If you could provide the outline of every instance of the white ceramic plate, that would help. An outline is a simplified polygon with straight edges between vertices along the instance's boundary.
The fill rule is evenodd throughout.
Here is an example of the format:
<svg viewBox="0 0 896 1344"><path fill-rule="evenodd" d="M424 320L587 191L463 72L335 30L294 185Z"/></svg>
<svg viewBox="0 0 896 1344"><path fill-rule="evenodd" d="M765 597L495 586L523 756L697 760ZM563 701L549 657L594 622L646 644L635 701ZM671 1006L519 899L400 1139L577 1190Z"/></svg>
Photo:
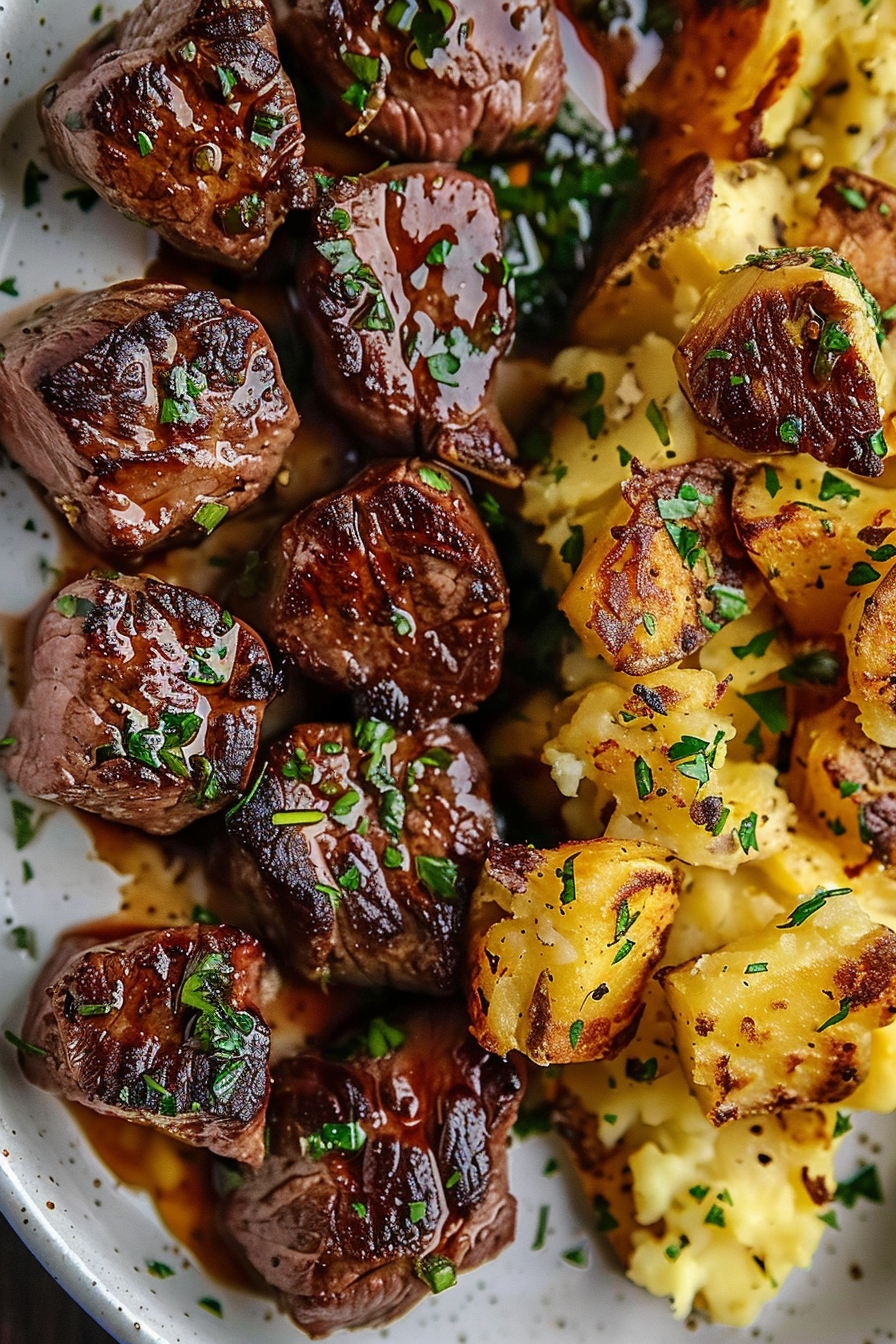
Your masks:
<svg viewBox="0 0 896 1344"><path fill-rule="evenodd" d="M119 1340L182 1344L293 1344L300 1336L267 1299L224 1287L206 1276L162 1227L147 1196L119 1185L95 1156L65 1106L23 1082L13 1050L0 1043L0 1209L61 1284ZM401 1322L376 1334L397 1344L494 1344L510 1338L525 1344L549 1337L575 1344L601 1337L619 1344L683 1344L692 1330L671 1318L665 1305L629 1285L589 1230L591 1221L563 1157L558 1175L542 1175L552 1144L533 1138L511 1152L511 1183L520 1203L518 1240L495 1264L462 1279L455 1291L425 1302ZM15 277L19 298L0 293L0 320L20 304L62 287L92 288L140 275L152 249L152 236L99 203L86 215L62 194L76 184L48 166L33 112L34 92L95 27L93 0L0 0L0 48L4 76L0 92L0 280ZM842 1233L827 1233L810 1272L797 1272L751 1330L710 1329L712 1334L788 1344L841 1344L896 1338L896 1291L891 1270L896 1225L896 1121L886 1118L862 1125L838 1158L842 1174L873 1153L891 1204L840 1211ZM18 1029L35 962L12 945L8 930L19 924L35 928L40 959L46 956L59 929L112 912L119 905L119 877L91 855L90 837L72 813L37 805L44 822L26 854L35 878L24 885L8 801L0 792L0 1028ZM22 474L3 460L0 464L0 609L24 613L47 587L47 565L54 564L55 531ZM22 209L21 180L29 159L47 173L39 205ZM146 1259L161 1259L178 1267L175 1276L161 1283L146 1273ZM551 1206L546 1245L531 1251L540 1205ZM588 1252L585 1269L564 1262L562 1251L584 1244ZM0 731L7 722L9 703L6 669L0 679ZM222 1301L223 1319L213 1319L197 1303L208 1294ZM120 11L106 3L102 21Z"/></svg>

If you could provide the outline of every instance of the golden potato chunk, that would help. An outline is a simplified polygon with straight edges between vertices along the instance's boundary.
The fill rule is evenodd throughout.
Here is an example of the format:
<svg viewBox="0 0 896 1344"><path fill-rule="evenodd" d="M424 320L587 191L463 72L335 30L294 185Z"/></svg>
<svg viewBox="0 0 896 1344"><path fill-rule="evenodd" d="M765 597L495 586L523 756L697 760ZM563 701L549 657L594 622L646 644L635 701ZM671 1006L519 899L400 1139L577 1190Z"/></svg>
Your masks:
<svg viewBox="0 0 896 1344"><path fill-rule="evenodd" d="M575 797L584 778L611 792L618 805L606 828L610 837L645 839L661 845L685 861L730 870L754 856L770 854L785 844L793 811L770 764L727 760L727 744L735 732L731 717L718 708L727 686L703 669L670 669L628 689L611 680L595 685L571 703L575 711L545 748L545 759L551 766L555 782L567 797Z"/></svg>
<svg viewBox="0 0 896 1344"><path fill-rule="evenodd" d="M883 565L896 554L888 540L896 527L896 498L892 491L834 472L804 457L755 465L737 482L732 495L732 519L741 541L797 635L828 635L836 628L851 596L879 578Z"/></svg>
<svg viewBox="0 0 896 1344"><path fill-rule="evenodd" d="M896 751L869 740L860 728L855 707L844 700L826 711L800 720L795 738L790 777L790 791L802 814L811 817L833 834L844 864L861 865L871 856L888 867L896 867Z"/></svg>
<svg viewBox="0 0 896 1344"><path fill-rule="evenodd" d="M723 439L750 453L807 453L831 466L846 468L865 476L879 476L887 450L883 432L883 401L890 379L879 346L883 339L879 307L849 264L828 249L781 249L752 256L743 265L726 274L705 297L675 355L679 381L699 420Z"/></svg>
<svg viewBox="0 0 896 1344"><path fill-rule="evenodd" d="M876 563L865 563L856 577L865 581L857 589L844 615L843 632L846 640L849 699L857 706L863 731L868 738L887 747L896 747L896 569L892 564L896 551L896 547L887 543L868 551L869 557L876 557ZM883 568L888 571L873 587Z"/></svg>
<svg viewBox="0 0 896 1344"><path fill-rule="evenodd" d="M819 889L761 932L735 940L718 951L663 970L659 976L673 1015L676 1042L682 1063L707 1117L718 1126L745 1116L840 1101L851 1095L870 1071L872 1030L891 1023L896 1012L896 933L869 920L847 888Z"/></svg>
<svg viewBox="0 0 896 1344"><path fill-rule="evenodd" d="M614 668L634 677L665 668L694 652L725 625L750 611L746 590L753 571L731 521L732 490L744 468L723 459L708 459L651 473L633 461L631 479L622 484L622 494L630 512L628 517L596 538L559 603L588 653L605 656ZM758 582L752 591L758 598Z"/></svg>
<svg viewBox="0 0 896 1344"><path fill-rule="evenodd" d="M678 879L663 848L643 843L601 839L566 844L550 851L494 843L470 908L470 973L469 1004L474 1033L484 1048L502 1055L516 1048L540 1065L605 1058L616 1053L630 1037L641 1014L643 990L662 954L678 901Z"/></svg>

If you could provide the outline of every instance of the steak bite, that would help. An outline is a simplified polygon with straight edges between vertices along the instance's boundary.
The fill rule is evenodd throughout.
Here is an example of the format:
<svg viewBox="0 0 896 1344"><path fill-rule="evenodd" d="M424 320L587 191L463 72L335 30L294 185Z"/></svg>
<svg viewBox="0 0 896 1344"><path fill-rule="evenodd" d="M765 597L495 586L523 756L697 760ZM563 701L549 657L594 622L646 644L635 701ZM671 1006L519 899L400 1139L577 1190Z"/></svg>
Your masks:
<svg viewBox="0 0 896 1344"><path fill-rule="evenodd" d="M377 0L290 0L282 31L307 77L332 96L335 110L352 135L359 135L396 160L457 160L469 148L491 155L513 140L546 131L558 114L563 95L565 71L554 0L524 0L512 6L496 4L494 0L468 0L460 8L433 0L384 5Z"/></svg>
<svg viewBox="0 0 896 1344"><path fill-rule="evenodd" d="M30 687L8 730L15 743L2 762L9 778L28 794L74 806L155 834L172 834L199 817L224 807L246 786L256 753L262 716L276 689L272 664L260 637L208 597L146 577L94 576L65 587L50 605L37 629Z"/></svg>
<svg viewBox="0 0 896 1344"><path fill-rule="evenodd" d="M94 946L91 934L65 936L32 989L19 1045L23 1070L33 1083L98 1112L162 1129L184 1142L257 1166L264 1156L264 1127L269 1088L269 1031L258 1009L265 954L254 938L233 927L195 925L150 931Z"/></svg>
<svg viewBox="0 0 896 1344"><path fill-rule="evenodd" d="M490 186L471 175L442 166L384 169L360 178L324 179L312 225L311 240L299 258L297 281L315 357L315 372L321 390L337 411L379 450L438 457L500 484L517 484L522 475L510 459L516 450L491 397L497 362L512 342L514 309L502 252L501 226Z"/></svg>
<svg viewBox="0 0 896 1344"><path fill-rule="evenodd" d="M281 1305L311 1337L322 1337L337 1329L381 1326L403 1314L429 1291L437 1293L454 1285L457 1271L473 1269L495 1256L513 1239L516 1205L506 1186L506 1139L518 1109L523 1081L516 1063L484 1052L471 1037L462 1007L431 1004L371 1022L360 1037L342 1047L353 1056L349 1063L310 1053L286 1061L276 1069L270 1111L270 1156L225 1198L218 1217L226 1236L277 1294Z"/></svg>
<svg viewBox="0 0 896 1344"><path fill-rule="evenodd" d="M228 817L227 865L230 887L245 900L252 923L284 965L301 976L445 995L459 988L467 904L495 832L486 764L465 729L450 724L413 735L400 733L380 720L361 720L354 729L338 724L302 725L274 744L261 781Z"/></svg>
<svg viewBox="0 0 896 1344"><path fill-rule="evenodd" d="M294 91L281 66L267 8L262 0L146 0L79 52L59 80L46 87L38 102L39 118L53 162L91 185L107 201L128 216L157 230L165 240L186 253L244 270L255 265L289 210L304 201L303 139Z"/></svg>
<svg viewBox="0 0 896 1344"><path fill-rule="evenodd" d="M813 232L817 245L834 250L854 267L883 309L888 310L896 303L896 190L893 186L846 167L833 168L819 194L819 209Z"/></svg>
<svg viewBox="0 0 896 1344"><path fill-rule="evenodd" d="M244 509L264 491L276 474L299 421L268 337L255 318L209 291L190 292L176 285L138 281L83 295L70 295L41 306L4 337L6 355L0 364L0 436L9 454L47 490L50 499L87 543L117 558L132 560L149 551L203 537L229 513Z"/></svg>
<svg viewBox="0 0 896 1344"><path fill-rule="evenodd" d="M496 688L500 676L504 633L509 617L508 589L494 546L468 494L453 476L417 461L369 466L339 491L309 505L286 524L271 549L271 584L267 622L273 641L310 676L353 693L362 710L401 724L433 721L469 711Z"/></svg>

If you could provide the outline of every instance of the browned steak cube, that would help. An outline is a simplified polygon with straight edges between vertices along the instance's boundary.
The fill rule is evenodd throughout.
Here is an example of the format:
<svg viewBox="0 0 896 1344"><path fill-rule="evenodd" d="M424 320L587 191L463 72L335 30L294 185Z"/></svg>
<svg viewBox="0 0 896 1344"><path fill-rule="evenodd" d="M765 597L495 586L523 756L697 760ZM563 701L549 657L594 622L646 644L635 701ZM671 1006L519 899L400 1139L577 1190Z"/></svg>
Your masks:
<svg viewBox="0 0 896 1344"><path fill-rule="evenodd" d="M197 541L227 516L246 507L263 492L276 474L299 420L283 381L274 349L257 319L208 291L190 292L177 285L137 281L82 295L71 295L41 306L4 336L5 356L0 364L0 437L10 455L47 490L50 499L88 544L123 561L183 541Z"/></svg>
<svg viewBox="0 0 896 1344"><path fill-rule="evenodd" d="M313 503L288 522L271 548L268 629L276 644L311 677L352 692L362 710L404 725L431 721L469 711L496 689L500 677L504 632L510 615L507 586L495 548L468 494L453 475L418 461L370 466L336 493Z"/></svg>
<svg viewBox="0 0 896 1344"><path fill-rule="evenodd" d="M266 770L256 790L228 817L230 885L243 898L269 946L287 967L305 976L443 994L457 990L463 957L466 908L494 831L486 764L465 729L450 725L414 734L398 733L382 720L361 720L354 729L338 724L303 725L273 745Z"/></svg>
<svg viewBox="0 0 896 1344"><path fill-rule="evenodd" d="M43 91L37 108L53 162L86 182L124 214L157 230L165 240L188 254L242 269L252 267L267 247L274 230L304 195L303 138L293 89L282 69L264 0L146 0L79 52L59 78Z"/></svg>
<svg viewBox="0 0 896 1344"><path fill-rule="evenodd" d="M514 1237L516 1205L507 1188L506 1139L518 1109L522 1086L519 1064L484 1052L470 1036L465 1012L456 1005L431 1005L372 1020L357 1041L345 1043L350 1063L311 1053L287 1061L276 1068L270 1110L271 1155L226 1198L219 1214L225 1233L278 1295L282 1307L311 1337L322 1337L337 1329L382 1326L408 1310L429 1291L438 1293L454 1285L458 1270L469 1270L496 1256Z"/></svg>
<svg viewBox="0 0 896 1344"><path fill-rule="evenodd" d="M522 475L510 459L516 449L491 398L497 362L513 340L514 308L503 257L501 227L491 188L479 179L445 165L427 167L386 168L361 178L325 179L312 224L312 239L300 259L297 278L314 352L316 375L322 392L351 425L381 451L439 457L501 484L517 484Z"/></svg>
<svg viewBox="0 0 896 1344"><path fill-rule="evenodd" d="M403 0L385 5L379 0L290 0L282 28L305 75L332 96L337 115L349 128L396 160L456 160L470 147L492 155L516 137L527 137L549 128L562 102L565 72L554 0L523 0L510 6L493 0L466 0L460 7L436 0Z"/></svg>
<svg viewBox="0 0 896 1344"><path fill-rule="evenodd" d="M102 1113L160 1128L183 1141L256 1166L263 1159L265 1115L269 1090L269 1032L258 1008L264 964L263 951L254 938L232 927L196 925L149 931L95 946L90 934L65 937L33 987L19 1044L23 1067L32 1083Z"/></svg>
<svg viewBox="0 0 896 1344"><path fill-rule="evenodd" d="M274 670L260 637L206 596L147 577L91 576L68 586L51 603L36 632L30 691L8 727L14 744L2 763L10 779L31 795L69 804L156 834L172 834L199 817L227 806L247 784L256 753L262 714L275 692Z"/></svg>

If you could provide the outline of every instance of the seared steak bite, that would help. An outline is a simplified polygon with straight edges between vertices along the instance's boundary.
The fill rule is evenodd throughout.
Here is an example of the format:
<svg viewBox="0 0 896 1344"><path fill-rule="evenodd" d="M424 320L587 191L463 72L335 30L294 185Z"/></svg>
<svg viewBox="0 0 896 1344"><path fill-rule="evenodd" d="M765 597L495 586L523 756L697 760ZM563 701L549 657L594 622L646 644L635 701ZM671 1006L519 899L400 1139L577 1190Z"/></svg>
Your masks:
<svg viewBox="0 0 896 1344"><path fill-rule="evenodd" d="M282 28L306 76L333 96L335 108L351 135L359 134L396 160L456 160L471 147L492 155L509 141L548 129L558 113L563 95L565 70L554 0L522 0L510 7L491 0L468 0L460 8L432 0L384 5L377 0L291 0Z"/></svg>
<svg viewBox="0 0 896 1344"><path fill-rule="evenodd" d="M156 229L166 241L187 253L242 269L255 265L287 211L304 200L303 139L294 91L281 66L265 0L145 0L97 40L82 48L60 79L44 89L37 111L54 163L85 181L124 214Z"/></svg>
<svg viewBox="0 0 896 1344"><path fill-rule="evenodd" d="M242 510L262 493L276 474L299 420L284 384L273 347L257 319L208 291L190 292L176 285L137 281L82 295L72 295L43 305L4 336L5 357L0 364L0 436L9 454L46 489L52 502L90 545L119 559L133 559L146 552L204 536L230 512Z"/></svg>
<svg viewBox="0 0 896 1344"><path fill-rule="evenodd" d="M413 735L399 733L380 720L361 720L354 729L338 724L302 725L274 744L260 783L228 818L228 864L231 889L245 900L253 924L282 963L302 976L445 995L457 989L463 953L466 907L494 832L486 764L464 728L448 725Z"/></svg>
<svg viewBox="0 0 896 1344"><path fill-rule="evenodd" d="M271 583L267 623L275 643L312 678L352 691L363 710L399 723L430 722L471 710L497 687L509 610L507 587L496 551L469 496L452 475L418 461L370 466L339 491L308 506L285 525L271 549Z"/></svg>
<svg viewBox="0 0 896 1344"><path fill-rule="evenodd" d="M225 1198L219 1215L223 1229L258 1274L277 1292L281 1305L311 1337L322 1337L337 1329L381 1326L402 1314L426 1294L454 1286L457 1271L475 1268L499 1253L513 1238L516 1207L506 1179L506 1137L518 1110L522 1084L518 1064L483 1051L471 1037L462 1007L432 1004L373 1020L357 1039L342 1046L353 1055L350 1063L311 1053L288 1060L276 1069L270 1109L270 1157Z"/></svg>
<svg viewBox="0 0 896 1344"><path fill-rule="evenodd" d="M265 954L255 939L233 927L198 925L149 931L95 946L91 935L67 935L33 987L22 1031L21 1062L31 1082L96 1111L165 1130L180 1140L253 1165L261 1164L264 1152L264 1126L269 1087L269 1031L258 1008Z"/></svg>
<svg viewBox="0 0 896 1344"><path fill-rule="evenodd" d="M246 786L255 756L262 715L276 688L271 662L259 636L208 597L146 577L94 576L67 586L52 602L37 629L29 693L8 727L14 744L2 763L10 779L31 795L66 803L159 835L176 832L200 816L223 808Z"/></svg>
<svg viewBox="0 0 896 1344"><path fill-rule="evenodd" d="M324 179L312 225L312 238L298 262L298 286L315 355L316 376L322 392L347 421L379 450L437 457L502 484L517 484L521 473L509 459L516 450L491 398L497 361L511 344L515 313L502 253L501 227L490 186L472 176L443 165L384 169L360 178Z"/></svg>

